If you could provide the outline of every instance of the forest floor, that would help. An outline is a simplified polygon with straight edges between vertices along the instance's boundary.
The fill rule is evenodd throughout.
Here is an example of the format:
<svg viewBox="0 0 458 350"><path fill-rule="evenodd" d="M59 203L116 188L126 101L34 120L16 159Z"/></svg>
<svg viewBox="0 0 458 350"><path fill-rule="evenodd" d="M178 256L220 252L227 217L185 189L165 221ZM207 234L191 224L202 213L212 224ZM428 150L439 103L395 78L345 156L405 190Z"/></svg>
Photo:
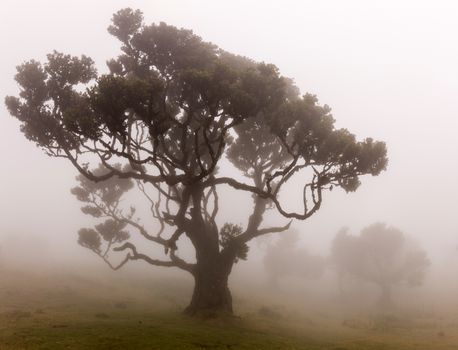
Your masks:
<svg viewBox="0 0 458 350"><path fill-rule="evenodd" d="M389 314L355 315L345 318L324 312L305 315L270 306L257 305L251 300L249 308L243 306L244 300L238 300L238 316L230 319L198 320L180 315L180 311L189 295L189 288L180 288L180 282L170 279L155 284L154 293L150 282L125 280L125 286L115 286L110 282L82 277L75 274L46 275L18 272L6 274L2 272L0 283L0 350L37 349L215 349L316 349L342 350L365 349L422 349L427 350L458 349L458 318L433 315L401 315ZM174 294L168 290L182 290Z"/></svg>

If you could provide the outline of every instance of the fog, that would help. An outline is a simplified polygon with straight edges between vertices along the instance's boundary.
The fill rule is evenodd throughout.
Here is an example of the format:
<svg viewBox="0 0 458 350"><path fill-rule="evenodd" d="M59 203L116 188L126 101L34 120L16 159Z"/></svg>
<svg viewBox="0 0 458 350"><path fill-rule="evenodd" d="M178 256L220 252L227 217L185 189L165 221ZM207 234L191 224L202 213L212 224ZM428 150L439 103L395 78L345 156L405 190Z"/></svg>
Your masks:
<svg viewBox="0 0 458 350"><path fill-rule="evenodd" d="M196 34L230 52L276 65L284 76L292 78L301 91L316 94L320 103L330 105L337 127L347 128L360 139L368 137L387 142L389 163L386 170L376 177L362 176L362 186L352 194L339 189L325 194L320 210L308 220L292 222L292 230L299 233L297 242L292 243L296 252L304 252L305 260L318 256L327 264L322 273L314 276L296 274L280 280L275 288L269 287L269 273L264 262L269 250L284 239L275 234L251 242L247 261L238 261L230 278L235 301L255 298L262 303L301 305L302 310L339 305L336 272L329 262L333 239L343 226L355 235L373 223L382 222L399 229L426 252L431 263L420 286L410 288L401 284L392 290L397 305L431 311L445 311L458 302L454 297L458 288L455 279L458 268L458 227L456 216L458 165L458 106L456 102L458 91L457 3L453 1L257 1L163 0L145 1L115 0L66 2L54 0L33 1L5 0L0 2L0 41L3 47L0 68L0 96L17 95L18 88L14 78L16 65L30 59L45 60L46 54L55 50L74 55L85 54L93 58L100 73L107 72L105 61L119 54L119 43L106 31L113 13L125 7L143 10L145 23L160 22L193 30ZM11 269L54 271L59 267L83 275L117 278L182 278L190 287L191 279L180 271L151 267L144 263L132 262L120 271L112 272L96 255L76 243L79 228L91 226L95 222L80 211L80 204L69 190L76 185L77 172L67 160L49 158L20 132L18 123L0 103L0 147L3 157L0 167L0 228L1 264ZM220 220L246 224L247 214L252 205L250 197L224 189L222 194ZM361 304L343 303L352 307L375 308L379 291L369 283L354 278L349 284L349 294ZM291 201L293 207L298 199L294 180L284 197ZM282 225L288 222L279 216L269 216L265 221ZM189 249L184 255L193 258Z"/></svg>

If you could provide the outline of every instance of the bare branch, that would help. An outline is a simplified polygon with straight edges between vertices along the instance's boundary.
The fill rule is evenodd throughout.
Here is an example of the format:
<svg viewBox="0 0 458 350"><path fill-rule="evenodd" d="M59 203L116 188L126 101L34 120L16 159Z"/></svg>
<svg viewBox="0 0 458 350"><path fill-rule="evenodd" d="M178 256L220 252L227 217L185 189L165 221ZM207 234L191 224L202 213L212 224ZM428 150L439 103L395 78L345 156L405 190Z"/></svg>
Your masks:
<svg viewBox="0 0 458 350"><path fill-rule="evenodd" d="M292 224L292 219L289 223L283 226L277 227L272 227L261 229L256 230L252 232L247 232L241 235L237 238L241 243L243 243L247 242L252 239L259 236L272 233L276 233L283 232L289 229L291 224Z"/></svg>
<svg viewBox="0 0 458 350"><path fill-rule="evenodd" d="M172 260L166 261L154 259L142 253L138 253L136 248L131 242L126 242L121 246L114 248L113 247L113 251L117 251L117 252L129 249L132 251L127 256L129 257L128 260L142 260L150 264L155 266L172 267L177 267L187 271L193 273L194 269L193 265L186 263L182 260L177 257L173 254Z"/></svg>

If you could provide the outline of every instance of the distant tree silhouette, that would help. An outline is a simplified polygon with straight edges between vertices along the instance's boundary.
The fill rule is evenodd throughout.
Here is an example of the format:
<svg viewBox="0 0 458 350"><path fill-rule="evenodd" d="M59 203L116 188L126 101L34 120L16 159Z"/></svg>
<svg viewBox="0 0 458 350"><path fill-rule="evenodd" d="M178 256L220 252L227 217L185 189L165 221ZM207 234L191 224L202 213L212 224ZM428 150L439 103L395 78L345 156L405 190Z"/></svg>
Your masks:
<svg viewBox="0 0 458 350"><path fill-rule="evenodd" d="M331 259L337 270L339 280L346 275L350 275L365 281L375 283L381 289L380 305L385 306L392 304L391 290L394 285L404 282L411 286L418 286L422 284L426 270L430 263L425 251L411 243L401 231L393 227L389 227L383 223L375 223L363 229L359 236L353 236L348 234L346 229L341 230L332 241Z"/></svg>
<svg viewBox="0 0 458 350"><path fill-rule="evenodd" d="M20 120L22 132L50 156L69 160L79 172L79 186L71 190L84 205L83 212L106 221L96 226L79 230L79 243L98 255L115 270L136 259L158 266L176 267L191 273L196 281L191 303L185 311L189 314L232 312L232 300L228 285L228 277L235 262L246 258L249 241L259 236L288 229L289 223L276 227L261 227L264 213L271 208L287 219L306 220L320 208L325 191L340 187L347 191L355 191L360 183L359 177L365 174L378 175L387 164L385 144L368 138L359 142L345 129L336 129L328 106L320 106L315 96L308 94L301 96L291 80L282 77L274 65L256 62L224 51L189 31L164 24L145 25L140 10L123 9L115 14L109 32L121 41L121 55L108 62L109 73L98 75L91 59L85 56L75 57L56 52L49 54L45 64L32 60L19 66L16 79L21 89L18 97L6 97L6 104L11 114ZM218 191L224 186L238 192L251 194L254 202L252 212L247 214L247 223L241 226L217 217L219 210ZM121 203L122 196L136 187L151 204L151 215L158 223L158 232L151 232L145 225L151 218L140 221L134 207L127 209ZM296 212L287 210L280 191L296 173L302 176L303 209ZM163 246L166 257L153 258L146 254L147 248L130 238L135 232L147 242ZM178 256L178 241L187 238L195 249L196 263L188 262ZM222 160L231 162L240 175L227 176L218 171ZM112 261L115 252L123 255L119 264Z"/></svg>
<svg viewBox="0 0 458 350"><path fill-rule="evenodd" d="M279 240L273 244L268 246L264 259L264 263L269 279L272 284L277 285L278 281L286 277L296 277L302 279L316 279L322 276L326 263L324 258L318 255L314 255L309 252L305 248L297 247L297 243L299 239L299 232L295 230L288 232L284 232Z"/></svg>

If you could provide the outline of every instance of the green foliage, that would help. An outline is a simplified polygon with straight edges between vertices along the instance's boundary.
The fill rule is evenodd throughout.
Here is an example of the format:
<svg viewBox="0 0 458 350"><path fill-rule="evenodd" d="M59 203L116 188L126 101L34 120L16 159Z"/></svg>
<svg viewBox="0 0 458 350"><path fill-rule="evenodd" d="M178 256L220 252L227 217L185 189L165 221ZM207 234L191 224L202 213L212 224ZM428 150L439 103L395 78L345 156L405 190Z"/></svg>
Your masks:
<svg viewBox="0 0 458 350"><path fill-rule="evenodd" d="M235 239L243 233L242 226L230 223L225 223L220 230L220 235L219 233L220 241L220 247L225 248L230 247L236 251L235 256L236 258L235 263L240 259L242 260L246 260L249 249L248 245L245 243L240 243Z"/></svg>
<svg viewBox="0 0 458 350"><path fill-rule="evenodd" d="M258 117L247 120L242 124L236 128L237 136L228 149L227 154L232 163L243 172L245 176L260 180L263 173L270 170L284 166L291 157L279 139L270 132L270 128L265 123L262 117Z"/></svg>
<svg viewBox="0 0 458 350"><path fill-rule="evenodd" d="M138 10L134 11L130 8L126 8L121 10L114 14L112 19L113 25L110 25L108 28L109 33L116 37L123 42L125 42L141 27L143 18L142 12Z"/></svg>
<svg viewBox="0 0 458 350"><path fill-rule="evenodd" d="M87 214L94 213L96 217L100 216L99 212L95 209L101 209L93 206L96 204L94 203L98 198L103 204L112 208L118 205L123 194L133 188L134 184L131 179L125 179L117 177L112 177L106 180L97 182L92 181L80 174L76 178L79 183L79 186L72 188L71 193L75 195L79 201L80 201L92 204L92 209L88 209L88 207L83 207ZM103 175L108 171L101 165L93 171L93 175ZM120 164L116 164L115 168L120 169L122 168Z"/></svg>
<svg viewBox="0 0 458 350"><path fill-rule="evenodd" d="M386 151L384 143L369 139L356 143L354 135L344 129L336 130L329 106L319 106L316 97L308 94L301 97L290 79L283 78L274 65L255 62L223 51L212 44L204 42L190 30L178 29L163 23L146 26L142 22L142 14L139 10L123 9L114 15L109 31L123 43L121 56L108 62L111 73L98 77L92 60L84 55L79 58L56 52L48 55L48 62L43 65L33 60L19 66L16 79L21 88L20 97L6 97L8 111L22 122L22 131L51 155L79 148L89 140L99 140L104 134L124 141L128 139L133 121L142 121L157 146L157 152L166 152L180 170L196 176L196 161L198 157L209 169L216 169L216 164L208 164L212 150L203 145L195 148L196 131L203 128L208 135L202 135L197 142L203 143L203 136L231 145L228 150L228 158L247 175L253 175L253 160L262 168L280 169L293 157L302 157L307 164L328 166L328 180L350 192L359 186L358 176L367 173L376 175L386 167ZM224 128L232 120L238 136L234 138ZM85 91L79 88L90 82Z"/></svg>
<svg viewBox="0 0 458 350"><path fill-rule="evenodd" d="M158 95L162 93L161 81L152 77L148 80L144 80L134 77L127 77L108 75L103 75L97 81L97 85L89 90L88 96L89 102L94 114L94 118L100 122L99 126L106 126L111 133L118 133L126 135L127 125L129 118L132 118L132 112L144 117L143 121L149 123L153 122L152 114L156 119L161 118L159 109L156 105L158 100ZM152 109L152 113L148 113L148 109Z"/></svg>
<svg viewBox="0 0 458 350"><path fill-rule="evenodd" d="M127 240L130 236L128 231L124 230L126 223L121 222L110 219L107 219L106 221L95 226L95 229L82 228L78 232L78 243L82 246L90 249L100 254L102 245L102 239L110 245L115 243L119 243Z"/></svg>
<svg viewBox="0 0 458 350"><path fill-rule="evenodd" d="M78 239L78 243L82 246L88 248L97 252L98 253L100 253L101 249L101 240L100 235L96 231L92 229L83 228L79 230L78 234L79 238Z"/></svg>
<svg viewBox="0 0 458 350"><path fill-rule="evenodd" d="M117 177L112 177L105 181L95 182L89 180L82 175L78 175L77 179L80 185L71 190L78 200L87 204L81 208L82 212L96 218L105 217L110 217L112 213L120 214L122 209L118 208L122 195L133 187L133 181L129 179L121 179ZM95 225L94 229L83 228L78 231L78 243L82 246L90 249L99 254L102 254L102 239L109 247L115 243L119 243L128 239L130 236L126 229L127 223L109 218L102 223ZM101 166L93 172L101 176L106 170ZM130 218L135 210L131 207ZM120 165L115 166L120 169Z"/></svg>
<svg viewBox="0 0 458 350"><path fill-rule="evenodd" d="M128 225L123 222L116 221L111 219L109 219L104 222L97 225L95 227L98 233L102 236L104 240L110 242L114 242L114 243L123 241L129 239L129 233L123 229Z"/></svg>
<svg viewBox="0 0 458 350"><path fill-rule="evenodd" d="M52 147L73 149L79 146L78 133L84 131L94 133L95 126L89 122L87 112L89 107L83 103L85 94L77 91L78 84L88 84L97 75L92 60L84 55L80 58L62 54L55 51L47 56L48 60L45 66L33 60L27 62L17 67L16 80L21 87L20 98L7 96L5 102L11 114L19 119L22 123L21 129L27 138L35 142L49 152ZM81 124L81 128L76 127Z"/></svg>

